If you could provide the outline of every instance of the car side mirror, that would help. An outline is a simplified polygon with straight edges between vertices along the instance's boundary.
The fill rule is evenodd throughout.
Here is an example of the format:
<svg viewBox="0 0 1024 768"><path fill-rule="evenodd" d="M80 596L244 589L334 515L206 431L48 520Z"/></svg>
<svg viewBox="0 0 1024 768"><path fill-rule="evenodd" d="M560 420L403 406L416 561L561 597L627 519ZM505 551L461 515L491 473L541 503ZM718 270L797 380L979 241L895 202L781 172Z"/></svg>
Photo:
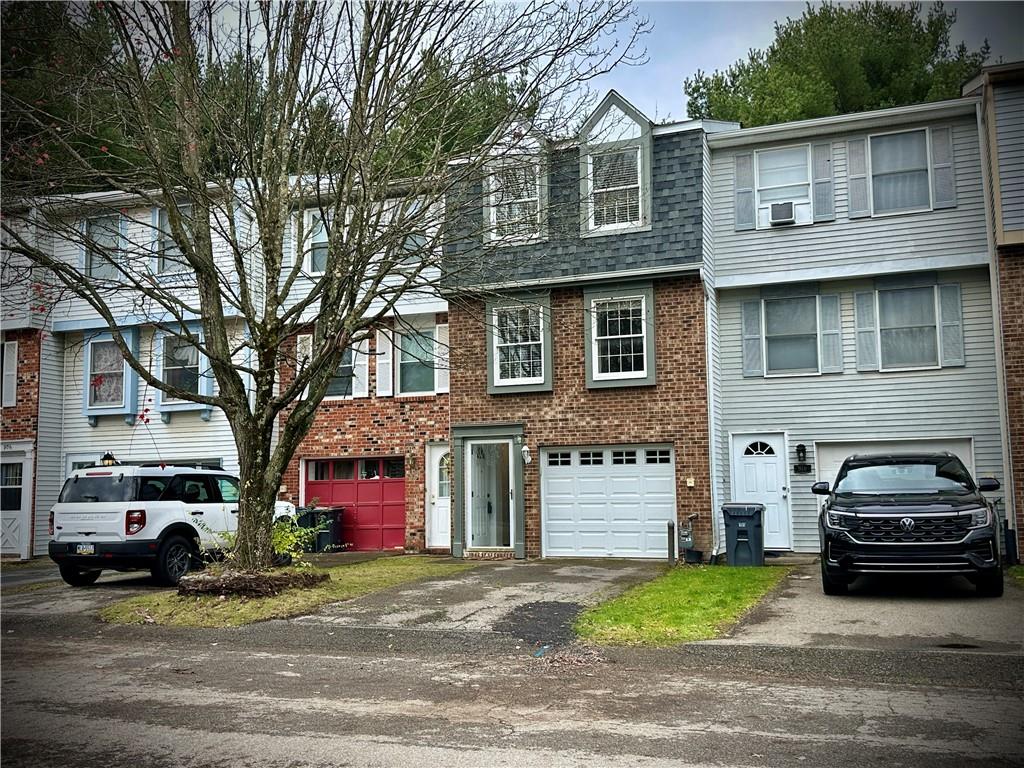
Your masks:
<svg viewBox="0 0 1024 768"><path fill-rule="evenodd" d="M815 482L811 487L811 493L818 495L830 495L830 490L829 483L824 481Z"/></svg>
<svg viewBox="0 0 1024 768"><path fill-rule="evenodd" d="M1001 486L997 479L989 477L984 477L978 479L978 489L982 492L993 492L999 490Z"/></svg>

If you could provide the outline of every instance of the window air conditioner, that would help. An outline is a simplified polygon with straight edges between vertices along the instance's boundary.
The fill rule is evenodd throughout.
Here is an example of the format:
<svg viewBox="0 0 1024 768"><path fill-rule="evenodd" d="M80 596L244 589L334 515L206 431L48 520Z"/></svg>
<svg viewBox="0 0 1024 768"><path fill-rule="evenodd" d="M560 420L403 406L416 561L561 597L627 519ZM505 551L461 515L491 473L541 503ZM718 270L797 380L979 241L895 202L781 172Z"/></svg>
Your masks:
<svg viewBox="0 0 1024 768"><path fill-rule="evenodd" d="M773 226L795 223L794 202L771 203L770 210L769 223Z"/></svg>

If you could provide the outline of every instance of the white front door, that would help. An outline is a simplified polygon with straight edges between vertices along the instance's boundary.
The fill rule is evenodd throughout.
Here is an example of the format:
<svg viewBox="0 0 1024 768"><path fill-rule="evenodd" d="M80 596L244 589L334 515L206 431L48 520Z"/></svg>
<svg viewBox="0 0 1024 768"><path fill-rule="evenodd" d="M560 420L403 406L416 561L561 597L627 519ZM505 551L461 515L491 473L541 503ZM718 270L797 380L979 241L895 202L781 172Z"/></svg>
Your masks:
<svg viewBox="0 0 1024 768"><path fill-rule="evenodd" d="M14 555L27 560L30 556L32 508L33 460L30 452L9 450L15 443L5 444L0 463L0 552L6 555Z"/></svg>
<svg viewBox="0 0 1024 768"><path fill-rule="evenodd" d="M732 502L759 503L765 506L763 525L765 549L791 549L791 529L788 478L784 435L780 433L764 433L760 434L735 434L732 440Z"/></svg>
<svg viewBox="0 0 1024 768"><path fill-rule="evenodd" d="M451 507L450 503L451 493L451 459L448 444L429 444L426 450L427 471L426 546L433 549L451 549Z"/></svg>

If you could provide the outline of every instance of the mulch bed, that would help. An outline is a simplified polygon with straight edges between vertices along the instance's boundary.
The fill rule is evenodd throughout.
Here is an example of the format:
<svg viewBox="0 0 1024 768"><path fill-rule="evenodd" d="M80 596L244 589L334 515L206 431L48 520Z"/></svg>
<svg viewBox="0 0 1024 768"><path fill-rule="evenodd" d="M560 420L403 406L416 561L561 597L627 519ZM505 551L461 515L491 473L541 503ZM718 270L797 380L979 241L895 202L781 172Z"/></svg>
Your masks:
<svg viewBox="0 0 1024 768"><path fill-rule="evenodd" d="M201 572L187 575L180 580L178 586L178 594L184 596L216 595L221 596L266 597L275 596L288 589L314 587L329 579L329 574L321 572L300 572L278 573L234 571L225 571L218 573Z"/></svg>

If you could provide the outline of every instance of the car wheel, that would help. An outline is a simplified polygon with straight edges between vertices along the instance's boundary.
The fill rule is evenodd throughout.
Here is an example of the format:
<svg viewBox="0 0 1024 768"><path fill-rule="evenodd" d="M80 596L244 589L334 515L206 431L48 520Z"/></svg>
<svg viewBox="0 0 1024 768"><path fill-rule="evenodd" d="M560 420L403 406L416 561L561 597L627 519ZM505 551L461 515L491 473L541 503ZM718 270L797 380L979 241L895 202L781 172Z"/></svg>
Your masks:
<svg viewBox="0 0 1024 768"><path fill-rule="evenodd" d="M993 598L1002 596L1004 592L1003 576L1001 567L993 572L982 574L977 577L975 582L977 595L980 597L988 597Z"/></svg>
<svg viewBox="0 0 1024 768"><path fill-rule="evenodd" d="M842 596L848 594L848 582L830 576L822 559L821 568L821 580L823 593L830 596Z"/></svg>
<svg viewBox="0 0 1024 768"><path fill-rule="evenodd" d="M195 555L194 548L188 540L181 536L169 536L160 546L157 556L157 561L152 570L152 574L155 581L162 586L173 586L192 569L193 559Z"/></svg>
<svg viewBox="0 0 1024 768"><path fill-rule="evenodd" d="M59 569L60 575L64 582L71 586L78 587L90 586L95 583L101 574L102 570L84 570L69 564L60 564Z"/></svg>

